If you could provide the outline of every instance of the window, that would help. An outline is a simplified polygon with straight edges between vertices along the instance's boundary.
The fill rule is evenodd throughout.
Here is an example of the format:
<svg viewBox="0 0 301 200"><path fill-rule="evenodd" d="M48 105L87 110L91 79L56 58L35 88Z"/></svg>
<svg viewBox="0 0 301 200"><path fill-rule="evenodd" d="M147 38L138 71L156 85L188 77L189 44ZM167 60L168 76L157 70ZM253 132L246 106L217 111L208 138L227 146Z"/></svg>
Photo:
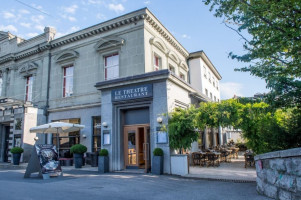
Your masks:
<svg viewBox="0 0 301 200"><path fill-rule="evenodd" d="M26 78L26 91L25 100L28 101L32 101L32 92L33 80L33 76L29 76L27 77Z"/></svg>
<svg viewBox="0 0 301 200"><path fill-rule="evenodd" d="M80 143L80 132L78 131L74 132L64 133L60 133L57 137L57 134L53 134L52 139L52 144L57 146L57 142L59 141L59 156L63 158L72 158L72 156L70 150L71 146L75 145ZM78 118L74 118L76 119L57 120L55 121L65 122L69 123L80 124L80 119Z"/></svg>
<svg viewBox="0 0 301 200"><path fill-rule="evenodd" d="M204 77L207 78L207 73L205 65L204 67L203 65Z"/></svg>
<svg viewBox="0 0 301 200"><path fill-rule="evenodd" d="M215 79L216 78L212 77L213 86L215 87Z"/></svg>
<svg viewBox="0 0 301 200"><path fill-rule="evenodd" d="M214 101L216 101L216 96L214 96Z"/></svg>
<svg viewBox="0 0 301 200"><path fill-rule="evenodd" d="M107 80L114 79L119 77L119 55L117 54L112 54L114 55L106 56L105 59L105 80Z"/></svg>
<svg viewBox="0 0 301 200"><path fill-rule="evenodd" d="M218 81L216 81L216 85L217 91L219 89L218 85Z"/></svg>
<svg viewBox="0 0 301 200"><path fill-rule="evenodd" d="M2 73L0 71L0 96L2 96L2 88L3 82Z"/></svg>
<svg viewBox="0 0 301 200"><path fill-rule="evenodd" d="M94 152L98 152L101 148L101 117L99 116L92 118L93 122L93 132L92 151Z"/></svg>
<svg viewBox="0 0 301 200"><path fill-rule="evenodd" d="M220 102L219 98L218 100L217 98L217 102Z"/></svg>
<svg viewBox="0 0 301 200"><path fill-rule="evenodd" d="M72 96L73 92L73 73L74 69L73 65L69 65L71 66L67 66L63 68L64 72L63 81L63 97L68 97Z"/></svg>
<svg viewBox="0 0 301 200"><path fill-rule="evenodd" d="M211 75L209 71L208 73L208 77L210 84L211 82Z"/></svg>
<svg viewBox="0 0 301 200"><path fill-rule="evenodd" d="M208 96L208 91L209 90L205 89L206 96Z"/></svg>
<svg viewBox="0 0 301 200"><path fill-rule="evenodd" d="M155 53L154 58L154 71L157 71L161 69L161 58L157 55Z"/></svg>
<svg viewBox="0 0 301 200"><path fill-rule="evenodd" d="M227 139L231 139L231 132L228 132L226 133Z"/></svg>
<svg viewBox="0 0 301 200"><path fill-rule="evenodd" d="M174 67L171 65L169 65L169 70L174 73L175 73L175 67Z"/></svg>
<svg viewBox="0 0 301 200"><path fill-rule="evenodd" d="M210 95L210 97L213 101L213 97L211 92Z"/></svg>
<svg viewBox="0 0 301 200"><path fill-rule="evenodd" d="M183 80L185 80L185 75L182 73L180 73L180 78Z"/></svg>

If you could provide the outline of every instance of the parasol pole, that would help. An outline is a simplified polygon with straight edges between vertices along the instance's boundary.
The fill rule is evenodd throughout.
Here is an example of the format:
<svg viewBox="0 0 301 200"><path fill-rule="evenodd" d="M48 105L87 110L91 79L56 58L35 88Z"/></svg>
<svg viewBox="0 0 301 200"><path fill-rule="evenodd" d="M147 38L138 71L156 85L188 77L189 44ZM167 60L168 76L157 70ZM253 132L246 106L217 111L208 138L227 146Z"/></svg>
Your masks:
<svg viewBox="0 0 301 200"><path fill-rule="evenodd" d="M57 140L57 147L58 155L58 159L60 157L59 152L59 141L58 128L57 129L57 136L56 134Z"/></svg>

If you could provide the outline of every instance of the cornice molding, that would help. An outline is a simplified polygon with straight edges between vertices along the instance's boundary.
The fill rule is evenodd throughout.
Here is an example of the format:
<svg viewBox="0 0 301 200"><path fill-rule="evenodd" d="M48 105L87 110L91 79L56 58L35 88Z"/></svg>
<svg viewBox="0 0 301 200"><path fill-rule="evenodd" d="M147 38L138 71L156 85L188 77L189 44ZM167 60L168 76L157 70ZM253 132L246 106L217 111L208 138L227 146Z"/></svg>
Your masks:
<svg viewBox="0 0 301 200"><path fill-rule="evenodd" d="M158 21L151 16L152 15L146 14L145 17L145 19L158 33L169 43L181 54L186 58L190 55L178 44L178 43L169 32L164 30L166 29L160 24L156 22Z"/></svg>
<svg viewBox="0 0 301 200"><path fill-rule="evenodd" d="M53 40L49 42L42 43L38 45L32 50L25 53L20 53L12 54L5 56L2 60L0 57L0 64L2 64L14 60L14 61L22 59L44 51L49 49L53 49L64 45L90 37L96 35L107 32L120 27L134 23L136 23L141 20L144 20L152 26L165 40L169 43L182 55L186 58L188 58L189 54L180 44L151 13L146 9L145 8L142 12L138 10L136 15L132 15L135 13L130 13L124 16L119 17L97 25L90 27L60 38Z"/></svg>
<svg viewBox="0 0 301 200"><path fill-rule="evenodd" d="M60 63L65 62L70 60L74 60L79 57L79 53L73 50L66 50L62 52L55 57L55 61L58 63Z"/></svg>
<svg viewBox="0 0 301 200"><path fill-rule="evenodd" d="M22 65L21 66L19 70L19 73L24 75L25 73L26 75L35 73L37 68L38 68L38 64L34 62L29 62L27 63L26 63Z"/></svg>
<svg viewBox="0 0 301 200"><path fill-rule="evenodd" d="M100 38L102 39L95 44L97 45L94 45L95 50L98 51L102 51L110 49L119 48L121 48L119 47L125 44L125 40L124 39L117 36L108 36L110 37Z"/></svg>
<svg viewBox="0 0 301 200"><path fill-rule="evenodd" d="M99 34L127 25L134 23L136 23L141 20L145 19L145 13L139 13L135 16L131 16L125 17L127 16L120 17L120 18L124 18L117 21L115 20L119 18L108 21L102 24L96 25L93 27L88 28L72 34L68 37L68 35L62 38L55 39L48 43L44 43L39 45L34 49L25 53L21 53L9 54L5 56L1 59L0 57L0 64L2 64L11 61L16 61L44 51L49 49L53 49L61 46L67 44L80 40Z"/></svg>

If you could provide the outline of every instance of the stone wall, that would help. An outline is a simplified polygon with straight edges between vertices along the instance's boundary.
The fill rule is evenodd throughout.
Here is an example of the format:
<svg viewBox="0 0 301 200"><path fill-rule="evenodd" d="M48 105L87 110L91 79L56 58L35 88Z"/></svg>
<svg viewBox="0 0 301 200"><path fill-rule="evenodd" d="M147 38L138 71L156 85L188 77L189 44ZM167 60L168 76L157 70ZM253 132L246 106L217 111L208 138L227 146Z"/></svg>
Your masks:
<svg viewBox="0 0 301 200"><path fill-rule="evenodd" d="M259 155L255 157L257 177L257 190L259 193L275 199L286 200L301 200L301 148L291 149L282 151L278 151Z"/></svg>

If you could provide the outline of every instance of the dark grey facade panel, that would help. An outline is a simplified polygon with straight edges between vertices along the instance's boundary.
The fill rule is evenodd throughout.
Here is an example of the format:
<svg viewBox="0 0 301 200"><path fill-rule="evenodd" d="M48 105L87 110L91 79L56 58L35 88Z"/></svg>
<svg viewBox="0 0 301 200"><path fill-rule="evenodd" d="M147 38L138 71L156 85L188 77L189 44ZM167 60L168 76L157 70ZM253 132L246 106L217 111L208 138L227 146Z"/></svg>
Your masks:
<svg viewBox="0 0 301 200"><path fill-rule="evenodd" d="M125 110L124 113L125 118L124 119L124 125L144 124L149 124L150 122L149 108L143 108L139 109Z"/></svg>

